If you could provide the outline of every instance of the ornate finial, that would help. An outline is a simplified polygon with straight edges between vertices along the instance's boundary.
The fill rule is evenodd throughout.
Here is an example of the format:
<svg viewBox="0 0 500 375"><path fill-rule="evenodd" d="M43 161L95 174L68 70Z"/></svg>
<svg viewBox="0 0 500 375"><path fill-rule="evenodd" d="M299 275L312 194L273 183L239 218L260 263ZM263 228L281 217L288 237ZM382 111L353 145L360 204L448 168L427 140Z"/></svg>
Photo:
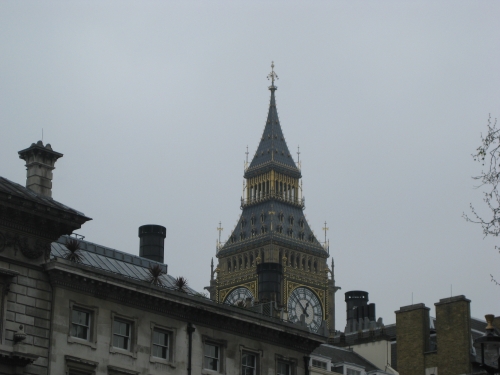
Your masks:
<svg viewBox="0 0 500 375"><path fill-rule="evenodd" d="M326 235L327 237L327 231L330 229L326 226L327 224L326 220L325 223L325 227L321 228L324 230L325 234L325 246L327 242L327 240Z"/></svg>
<svg viewBox="0 0 500 375"><path fill-rule="evenodd" d="M271 66L272 70L271 72L267 77L268 80L271 79L272 83L271 87L274 88L275 88L274 83L275 80L279 79L277 75L274 71L274 62L272 62Z"/></svg>
<svg viewBox="0 0 500 375"><path fill-rule="evenodd" d="M221 226L221 220L219 223L219 227L217 227L217 229L219 232L219 243L220 245L221 237L221 232L223 229Z"/></svg>

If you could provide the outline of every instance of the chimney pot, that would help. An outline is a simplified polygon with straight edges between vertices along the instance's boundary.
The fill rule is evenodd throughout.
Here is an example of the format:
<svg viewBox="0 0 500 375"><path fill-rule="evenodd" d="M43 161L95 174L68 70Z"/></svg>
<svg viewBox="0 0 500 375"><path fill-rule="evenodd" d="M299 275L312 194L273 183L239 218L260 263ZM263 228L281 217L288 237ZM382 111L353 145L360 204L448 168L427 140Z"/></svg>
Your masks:
<svg viewBox="0 0 500 375"><path fill-rule="evenodd" d="M159 262L164 264L164 240L166 236L166 227L159 225L150 224L139 227L140 249L139 255L144 258Z"/></svg>
<svg viewBox="0 0 500 375"><path fill-rule="evenodd" d="M54 166L56 161L63 156L63 154L53 151L49 143L45 147L42 141L38 141L36 144L34 143L28 148L18 152L20 158L26 161L27 174L26 187L28 188L37 194L48 198L52 198L52 182Z"/></svg>

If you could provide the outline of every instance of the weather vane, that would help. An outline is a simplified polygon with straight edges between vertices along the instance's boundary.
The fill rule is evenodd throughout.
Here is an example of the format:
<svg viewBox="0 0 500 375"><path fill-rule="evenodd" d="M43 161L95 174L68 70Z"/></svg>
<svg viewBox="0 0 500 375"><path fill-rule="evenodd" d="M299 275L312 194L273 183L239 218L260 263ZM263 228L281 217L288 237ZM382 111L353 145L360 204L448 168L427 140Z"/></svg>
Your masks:
<svg viewBox="0 0 500 375"><path fill-rule="evenodd" d="M277 75L274 71L274 63L272 60L271 68L272 66L272 70L271 72L267 77L268 81L270 78L272 82L272 86L274 86L274 81L279 79Z"/></svg>

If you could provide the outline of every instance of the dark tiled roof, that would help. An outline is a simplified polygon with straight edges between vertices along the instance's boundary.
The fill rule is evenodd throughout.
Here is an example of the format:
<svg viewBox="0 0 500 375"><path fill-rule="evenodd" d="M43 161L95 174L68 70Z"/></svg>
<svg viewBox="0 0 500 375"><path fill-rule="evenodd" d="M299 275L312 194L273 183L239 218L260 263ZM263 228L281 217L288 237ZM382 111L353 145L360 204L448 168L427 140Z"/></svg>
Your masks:
<svg viewBox="0 0 500 375"><path fill-rule="evenodd" d="M253 206L244 208L240 218L236 226L228 240L219 252L217 256L228 254L254 242L261 242L274 241L285 244L293 248L295 247L310 251L324 256L328 255L311 230L307 221L301 208L286 203L273 200L269 200ZM280 214L283 214L283 222L278 221ZM282 226L282 233L277 232L278 226ZM258 233L252 237L252 229ZM254 217L255 225L252 227L252 217ZM264 222L261 221L261 214L264 214ZM263 226L268 231L261 233ZM303 233L303 239L299 238L299 233ZM293 218L293 225L289 223L292 216ZM288 234L290 229L293 231L291 236ZM242 233L244 234L244 239L240 238ZM274 212L274 215L270 215L269 212ZM271 231L271 221L273 229Z"/></svg>
<svg viewBox="0 0 500 375"><path fill-rule="evenodd" d="M301 174L294 161L291 155L285 140L279 121L275 99L275 87L271 85L271 96L268 115L265 127L261 139L260 143L247 171L245 173L245 177L248 178L261 173L267 169L273 169L287 173L296 178L300 178Z"/></svg>
<svg viewBox="0 0 500 375"><path fill-rule="evenodd" d="M0 192L10 195L14 196L31 201L34 203L47 206L53 208L71 213L80 216L84 216L83 213L69 207L50 198L42 196L37 194L31 190L21 185L11 181L3 177L0 177Z"/></svg>
<svg viewBox="0 0 500 375"><path fill-rule="evenodd" d="M97 269L141 281L148 281L149 275L148 268L157 264L161 266L167 272L167 266L161 263L106 247L82 240L79 240L81 250L79 250L82 260L80 264ZM52 243L51 258L64 258L69 253L65 246L69 237L65 236ZM175 288L175 277L164 273L160 278L166 288ZM187 288L189 293L196 294L193 289Z"/></svg>
<svg viewBox="0 0 500 375"><path fill-rule="evenodd" d="M332 364L339 363L349 363L364 367L365 371L367 372L380 369L360 355L351 350L337 347L329 345L323 344L315 350L312 354L317 354L329 358L331 358Z"/></svg>

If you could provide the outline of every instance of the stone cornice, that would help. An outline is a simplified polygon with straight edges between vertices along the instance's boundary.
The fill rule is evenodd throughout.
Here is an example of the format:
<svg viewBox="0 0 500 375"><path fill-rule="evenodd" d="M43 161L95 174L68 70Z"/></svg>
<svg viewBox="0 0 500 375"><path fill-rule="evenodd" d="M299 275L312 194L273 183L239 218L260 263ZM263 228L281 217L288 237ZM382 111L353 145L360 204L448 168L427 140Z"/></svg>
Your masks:
<svg viewBox="0 0 500 375"><path fill-rule="evenodd" d="M5 345L0 345L0 364L11 366L15 366L24 367L29 364L33 363L39 356L29 353L28 354L29 347L22 344L18 344L13 347Z"/></svg>
<svg viewBox="0 0 500 375"><path fill-rule="evenodd" d="M184 293L153 286L146 283L126 278L120 275L112 274L61 259L58 259L45 264L52 286L75 290L121 304L150 311L188 322L201 325L268 342L306 353L310 353L322 343L326 342L326 338L305 330L291 323L283 322L231 306L222 305L201 297L191 296Z"/></svg>
<svg viewBox="0 0 500 375"><path fill-rule="evenodd" d="M0 192L0 225L12 229L32 234L37 236L53 238L54 240L65 234L70 234L75 230L81 228L81 225L91 219L84 216L73 213L38 203L25 198L9 194L4 192Z"/></svg>

